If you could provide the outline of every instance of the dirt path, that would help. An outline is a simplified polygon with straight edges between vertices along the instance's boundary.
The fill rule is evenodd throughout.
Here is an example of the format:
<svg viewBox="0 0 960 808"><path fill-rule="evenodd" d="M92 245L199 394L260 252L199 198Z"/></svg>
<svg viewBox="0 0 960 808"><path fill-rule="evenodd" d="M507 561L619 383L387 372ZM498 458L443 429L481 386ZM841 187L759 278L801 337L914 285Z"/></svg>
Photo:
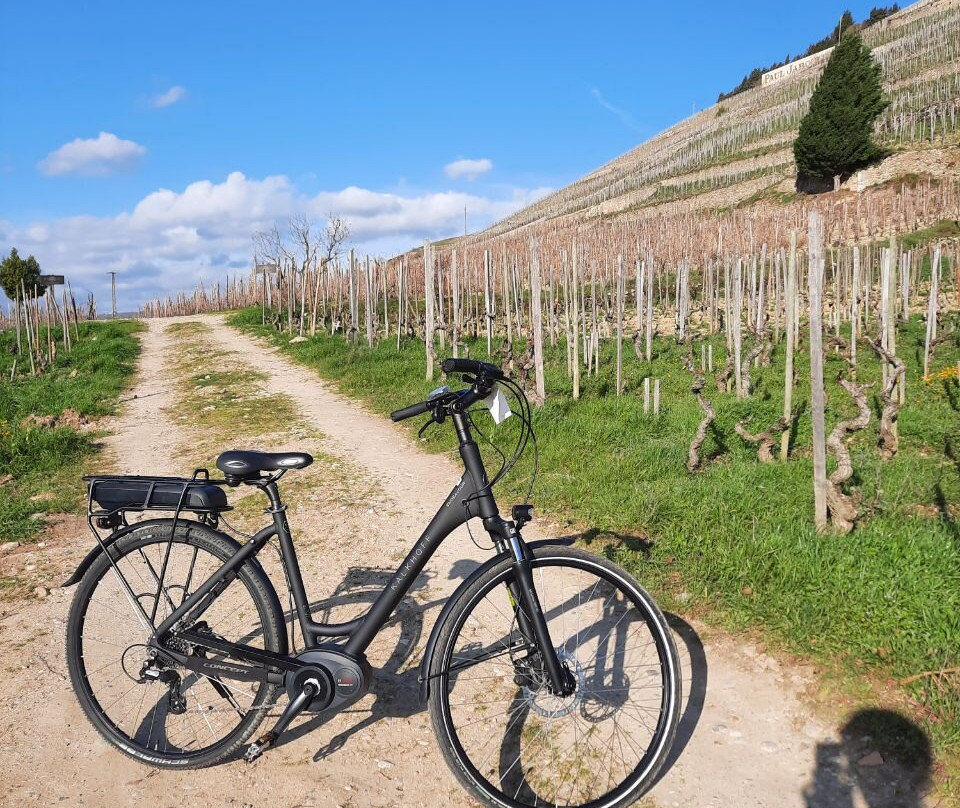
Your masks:
<svg viewBox="0 0 960 808"><path fill-rule="evenodd" d="M233 762L199 772L173 773L145 768L114 751L90 728L68 688L62 649L63 625L73 591L53 588L48 598L0 605L0 647L6 675L0 681L0 805L139 805L334 806L471 806L443 763L419 699L416 678L420 654L443 599L483 556L462 529L444 545L397 618L370 649L371 662L384 670L370 694L353 709L324 723L303 719L278 747L253 765ZM394 568L460 474L452 459L422 453L402 430L335 393L310 372L210 317L199 333L171 332L170 321L150 321L133 398L108 426L105 465L126 473L178 473L212 463L218 448L302 449L316 454L318 462L297 481L288 474L291 516L308 590L314 597L342 594L345 583L368 592ZM903 799L905 785L891 766L867 752L850 761L827 723L811 715L804 694L813 682L809 670L782 667L776 660L730 638L703 639L704 629L675 621L684 664L685 710L675 762L650 795L656 806L839 808L922 805L918 798ZM281 402L283 417L231 431L215 421L216 406L207 407L209 419L184 418L177 407L217 372L234 367L259 371L253 387L220 388L224 402ZM32 568L55 587L91 544L76 520L65 520L44 546L2 558L4 575ZM347 619L362 607L346 605L332 619ZM239 508L237 517L244 526L257 509Z"/></svg>

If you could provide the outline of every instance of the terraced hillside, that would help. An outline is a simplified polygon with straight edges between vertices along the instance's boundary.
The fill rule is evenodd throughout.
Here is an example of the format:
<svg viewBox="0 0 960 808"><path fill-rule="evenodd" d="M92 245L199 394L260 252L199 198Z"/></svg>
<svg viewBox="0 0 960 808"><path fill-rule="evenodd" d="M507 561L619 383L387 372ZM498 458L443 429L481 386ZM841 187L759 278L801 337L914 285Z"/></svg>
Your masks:
<svg viewBox="0 0 960 808"><path fill-rule="evenodd" d="M791 145L826 60L820 60L766 87L757 87L727 99L679 123L581 179L471 237L466 241L482 241L511 232L530 223L565 217L594 218L628 211L656 215L664 203L687 200L687 209L729 207L770 189L792 190L795 177ZM956 145L960 134L960 0L923 0L864 30L864 38L882 67L890 104L877 122L878 139L893 150L912 153L937 147L925 164L934 174L945 153L942 147ZM898 170L911 161L893 158Z"/></svg>

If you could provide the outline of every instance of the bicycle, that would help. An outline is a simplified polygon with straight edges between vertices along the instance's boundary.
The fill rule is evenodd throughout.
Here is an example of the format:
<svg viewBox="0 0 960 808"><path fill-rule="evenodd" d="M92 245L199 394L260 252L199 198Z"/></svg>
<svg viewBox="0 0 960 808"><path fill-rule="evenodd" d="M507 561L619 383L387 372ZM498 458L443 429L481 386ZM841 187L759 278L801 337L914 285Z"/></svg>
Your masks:
<svg viewBox="0 0 960 808"><path fill-rule="evenodd" d="M311 465L310 454L226 451L216 461L222 480L199 468L191 478L88 476L88 523L97 543L64 586L78 584L67 623L66 652L71 681L83 711L106 741L140 762L167 768L203 767L238 754L284 691L289 699L273 727L248 745L243 755L249 762L261 756L302 712L335 714L367 694L373 673L364 653L439 546L453 530L476 516L492 540L494 555L470 574L447 600L427 641L418 677L440 749L453 774L474 797L491 806L567 805L609 808L631 804L654 782L671 746L681 710L678 655L666 621L653 600L629 574L607 560L572 546L548 541L525 542L520 531L533 515L529 504L514 506L509 520L502 517L491 490L534 440L530 406L521 388L493 365L469 359L446 359L442 366L447 375L462 374L465 389L436 389L427 400L391 413L394 421L430 414L427 425L452 421L465 471L396 571L363 616L341 623L313 621L278 481L285 473ZM490 481L474 435L476 405L497 394L498 387L514 394L520 428L514 452ZM229 510L225 487L254 486L266 496L271 523L241 543L219 528L222 515ZM256 556L273 540L278 546L292 608L290 637L278 594ZM128 513L173 510L173 516L128 523ZM305 649L293 648L295 612Z"/></svg>

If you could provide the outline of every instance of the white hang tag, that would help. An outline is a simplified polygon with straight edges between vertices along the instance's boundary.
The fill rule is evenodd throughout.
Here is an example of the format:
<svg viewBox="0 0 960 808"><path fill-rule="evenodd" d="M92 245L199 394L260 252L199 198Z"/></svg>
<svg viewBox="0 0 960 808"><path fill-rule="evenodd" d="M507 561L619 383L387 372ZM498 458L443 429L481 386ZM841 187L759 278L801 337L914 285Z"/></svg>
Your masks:
<svg viewBox="0 0 960 808"><path fill-rule="evenodd" d="M484 403L490 412L493 419L498 426L500 424L513 414L506 397L498 385L494 389L488 397L484 399Z"/></svg>

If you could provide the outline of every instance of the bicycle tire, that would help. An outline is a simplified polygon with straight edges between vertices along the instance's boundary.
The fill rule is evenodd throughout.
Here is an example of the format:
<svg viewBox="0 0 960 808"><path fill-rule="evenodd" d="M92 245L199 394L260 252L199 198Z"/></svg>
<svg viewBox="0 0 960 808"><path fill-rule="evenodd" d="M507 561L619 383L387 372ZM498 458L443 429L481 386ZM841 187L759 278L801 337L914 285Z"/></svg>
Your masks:
<svg viewBox="0 0 960 808"><path fill-rule="evenodd" d="M439 630L436 651L431 662L429 707L434 730L445 760L461 784L482 803L500 808L525 808L532 805L575 805L584 808L621 808L634 802L654 783L672 745L680 715L681 690L678 654L666 620L652 598L629 574L612 563L576 548L544 546L533 549L533 576L558 654L578 679L578 693L565 701L554 697L519 667L512 649L517 642L515 614L510 621L508 642L496 647L478 642L485 624L473 614L492 592L508 603L504 584L511 580L512 559L506 558L477 575L477 579L464 589ZM622 750L635 743L637 762L616 785L588 797L577 797L577 787L590 761L612 767L584 747L592 732L578 733L579 722L597 727L602 712L613 707L611 696L597 695L619 689L605 687L617 666L634 668L637 690L643 691L645 679L661 688L656 724L647 743L621 736L617 717L612 734ZM623 608L607 616L611 626L605 637L596 631L597 652L584 665L584 658L593 641L589 626L563 627L565 598L576 596L578 609L598 600L599 581L625 596L623 601L608 594L600 613L609 612L614 604ZM654 647L656 660L633 665L634 659L604 653L603 666L612 660L611 670L601 670L600 652L615 631L620 642L626 615L629 635L642 627ZM573 587L561 590L559 609L547 586L551 569L555 580L561 580L555 570L576 571L586 580L598 579L592 591ZM473 758L465 747L474 726L494 724L492 747L480 746ZM544 749L550 744L556 774L521 759L525 750ZM451 701L461 679L467 684L458 692L476 696L474 702ZM506 623L510 609L494 605L493 619ZM559 759L555 749L569 741L573 727L569 758ZM624 705L624 716L645 715L637 704ZM458 730L453 712L475 715ZM552 795L543 796L552 778L562 780ZM484 676L464 674L490 662ZM631 680L625 669L616 674L628 687ZM483 762L474 759L489 748ZM510 706L502 713L495 712L507 702ZM466 627L472 616L476 629ZM498 783L489 779L500 771ZM502 724L503 740L496 739ZM509 651L510 665L502 661ZM596 715L584 717L587 710L593 710ZM492 631L495 643L500 632Z"/></svg>

